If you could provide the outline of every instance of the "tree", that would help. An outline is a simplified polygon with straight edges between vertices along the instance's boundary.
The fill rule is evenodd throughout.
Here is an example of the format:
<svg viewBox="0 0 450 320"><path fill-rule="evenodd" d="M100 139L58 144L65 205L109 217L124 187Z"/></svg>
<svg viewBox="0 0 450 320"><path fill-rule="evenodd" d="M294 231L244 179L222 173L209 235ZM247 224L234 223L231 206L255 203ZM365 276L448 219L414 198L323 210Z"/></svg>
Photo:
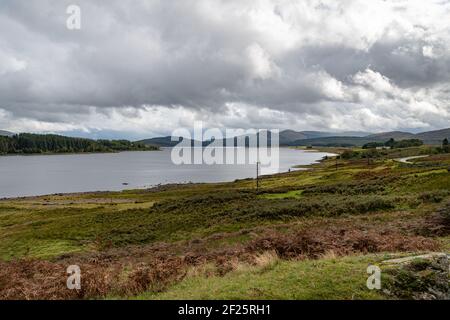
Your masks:
<svg viewBox="0 0 450 320"><path fill-rule="evenodd" d="M133 142L126 140L94 140L61 136L57 135L41 135L35 134L23 133L8 137L0 136L0 154L9 154L54 153L77 152L109 152L120 151L143 150L156 150L156 147L147 146L138 142Z"/></svg>
<svg viewBox="0 0 450 320"><path fill-rule="evenodd" d="M392 149L393 149L395 144L395 140L392 138L390 138L385 144L386 146L391 148Z"/></svg>
<svg viewBox="0 0 450 320"><path fill-rule="evenodd" d="M385 142L385 146L387 146L391 148L391 149L396 148L402 148L417 147L423 145L423 141L418 139L408 139L397 141L395 141L392 137L389 141Z"/></svg>
<svg viewBox="0 0 450 320"><path fill-rule="evenodd" d="M384 147L385 145L385 143L379 142L371 142L364 144L362 148L365 149L370 149L380 147Z"/></svg>
<svg viewBox="0 0 450 320"><path fill-rule="evenodd" d="M442 141L442 145L443 151L447 153L450 152L450 148L448 139L446 138Z"/></svg>

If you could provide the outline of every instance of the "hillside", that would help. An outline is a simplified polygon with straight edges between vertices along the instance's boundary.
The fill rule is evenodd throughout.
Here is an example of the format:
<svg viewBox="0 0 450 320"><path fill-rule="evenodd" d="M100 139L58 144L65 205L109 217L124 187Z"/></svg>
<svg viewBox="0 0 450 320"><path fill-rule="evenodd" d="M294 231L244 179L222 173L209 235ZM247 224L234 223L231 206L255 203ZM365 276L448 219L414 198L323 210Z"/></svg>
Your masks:
<svg viewBox="0 0 450 320"><path fill-rule="evenodd" d="M386 141L392 138L396 140L413 139L418 139L422 140L425 144L433 144L437 145L441 144L444 138L450 139L450 128L446 128L448 129L443 129L439 130L423 132L422 133L414 134L406 132L397 131L375 134L367 136L367 138L379 139L385 141Z"/></svg>
<svg viewBox="0 0 450 320"><path fill-rule="evenodd" d="M300 132L297 132L293 130L283 130L285 131L281 131L279 135L279 141L280 145L287 145L293 142L294 141L303 139L307 139L309 136L304 133Z"/></svg>
<svg viewBox="0 0 450 320"><path fill-rule="evenodd" d="M315 146L338 147L361 146L367 143L372 142L385 141L381 139L362 137L350 137L352 136L345 137L331 136L333 137L328 137L308 139L298 140L289 144L292 146Z"/></svg>
<svg viewBox="0 0 450 320"><path fill-rule="evenodd" d="M136 141L137 143L141 143L148 146L163 147L173 147L180 143L181 140L182 142L182 138L178 137L173 142L171 136L167 136L165 137L158 137ZM189 143L193 146L195 145L196 140L187 139L183 138L183 142L185 139L186 141L184 142ZM200 144L205 145L209 144L209 142L201 142L202 143Z"/></svg>
<svg viewBox="0 0 450 320"><path fill-rule="evenodd" d="M331 132L309 131L304 131L284 130L279 133L279 144L282 146L293 145L293 142L308 139L313 139L327 137L344 137L349 136L362 137L368 133L362 132L349 132L335 133ZM171 136L164 137L157 137L136 141L147 145L151 145L163 147L172 147L178 144L178 142L171 141ZM222 141L224 145L228 143L228 145L233 144L233 138ZM204 142L204 145L208 145L210 142ZM269 136L269 142L270 140L270 134Z"/></svg>
<svg viewBox="0 0 450 320"><path fill-rule="evenodd" d="M444 138L450 139L450 128L447 129L425 132L417 134L399 131L386 132L374 134L356 131L342 132L301 131L287 130L279 132L279 142L280 146L343 146L361 146L367 143L374 142L384 142L392 138L396 140L416 139L420 139L426 144L430 144L437 145L441 144ZM178 142L172 142L170 136L146 139L138 141L147 145L166 147L172 147L178 144ZM205 141L202 145L208 145L209 141ZM224 144L233 140L227 139L230 141L223 141Z"/></svg>
<svg viewBox="0 0 450 320"><path fill-rule="evenodd" d="M365 138L373 138L375 142L376 141L386 141L392 138L396 140L415 139L416 135L411 133L398 131L393 131L391 132L386 132L369 135Z"/></svg>
<svg viewBox="0 0 450 320"><path fill-rule="evenodd" d="M293 130L285 130L280 132L279 137L280 141L280 145L290 145L297 141L301 140L321 138L330 137L363 137L369 135L369 133L365 132L352 131L346 132L333 132L311 131L302 131L298 132Z"/></svg>
<svg viewBox="0 0 450 320"><path fill-rule="evenodd" d="M142 143L146 145L150 145L162 147L172 147L179 143L178 141L172 141L171 136L168 136L164 137L158 137L147 139L137 141L138 143Z"/></svg>
<svg viewBox="0 0 450 320"><path fill-rule="evenodd" d="M400 140L417 139L422 140L425 144L440 145L445 137L446 138L450 139L450 129L446 129L426 132L415 134L406 132L396 131L372 134L363 137L351 136L332 136L307 139L303 139L291 142L289 145L296 146L345 146L361 146L367 143L374 142L385 142L392 138L397 141Z"/></svg>
<svg viewBox="0 0 450 320"><path fill-rule="evenodd" d="M8 131L2 130L0 130L0 136L6 136L10 137L8 136L12 136L15 134L13 133Z"/></svg>
<svg viewBox="0 0 450 320"><path fill-rule="evenodd" d="M302 133L306 135L308 139L324 137L349 137L347 136L356 137L364 137L372 134L368 132L357 131L353 131L333 132L313 131L301 131Z"/></svg>
<svg viewBox="0 0 450 320"><path fill-rule="evenodd" d="M81 138L67 137L58 135L48 134L41 135L37 134L22 133L11 137L5 136L0 136L0 154L30 154L53 153L74 153L97 152L135 151L142 150L157 150L157 147L148 146L143 144L126 140L94 140Z"/></svg>
<svg viewBox="0 0 450 320"><path fill-rule="evenodd" d="M450 128L439 130L438 130L420 133L415 135L415 137L422 140L427 143L434 144L440 144L444 138L446 138L450 140Z"/></svg>
<svg viewBox="0 0 450 320"><path fill-rule="evenodd" d="M327 159L308 170L261 177L258 192L252 179L238 180L230 183L170 185L144 190L51 195L39 197L0 200L0 280L0 299L102 299L106 298L169 299L205 299L209 298L244 299L411 299L415 297L430 297L429 278L425 286L414 286L403 282L403 292L366 289L367 266L390 258L427 252L448 252L450 245L449 219L450 215L450 154L437 154L408 164L396 162L391 158L428 153L433 150L421 147L402 150L385 150L386 155L368 165L364 158L341 160ZM82 291L67 290L65 269L74 263L82 269ZM395 273L384 279L383 286L406 278L417 284L416 273L403 273L397 277ZM428 270L417 275L429 275Z"/></svg>

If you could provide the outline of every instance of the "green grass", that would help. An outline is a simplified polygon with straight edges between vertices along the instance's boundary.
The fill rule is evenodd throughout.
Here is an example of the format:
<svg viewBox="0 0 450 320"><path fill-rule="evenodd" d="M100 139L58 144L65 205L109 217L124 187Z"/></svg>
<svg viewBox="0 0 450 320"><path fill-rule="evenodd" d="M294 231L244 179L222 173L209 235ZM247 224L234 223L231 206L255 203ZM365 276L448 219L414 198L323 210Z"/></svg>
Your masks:
<svg viewBox="0 0 450 320"><path fill-rule="evenodd" d="M340 160L336 171L334 158L312 166L310 170L261 177L258 193L253 179L238 180L230 183L196 184L165 186L150 190L128 190L121 192L99 192L80 194L51 195L31 198L0 200L0 260L12 260L25 257L49 260L58 263L60 257L70 253L78 253L75 259L87 258L85 252L105 253L112 265L140 266L141 261L154 261L154 246L162 249L161 254L174 257L200 253L213 256L212 273L192 272L180 282L171 284L164 292L144 292L135 299L377 299L384 298L381 292L368 290L365 285L368 265L389 258L383 255L352 256L298 261L276 259L274 263L257 267L243 264L246 259L241 257L235 270L223 275L220 251L234 252L251 247L253 241L258 241L267 236L292 235L316 227L318 240L322 231L334 228L348 232L377 229L399 233L399 242L405 236L416 236L414 229L450 200L450 174L447 170L450 155L435 155L432 162L427 158L405 166L388 159L378 159L368 166L365 159ZM411 155L426 152L424 148L413 149L391 152L389 156ZM450 251L449 236L437 237L429 235L441 244L439 250ZM257 250L247 253L253 255L259 254ZM189 263L182 268L193 268ZM233 266L234 260L225 261ZM350 247L348 252L358 252Z"/></svg>
<svg viewBox="0 0 450 320"><path fill-rule="evenodd" d="M58 208L33 210L2 214L3 218L0 223L1 232L0 239L0 257L7 260L22 257L45 257L63 254L65 249L69 252L81 250L98 249L164 241L178 241L205 237L216 233L233 232L248 228L292 221L298 217L315 216L337 216L345 214L360 214L374 211L394 209L396 205L394 199L388 196L365 195L347 196L332 195L295 198L264 199L254 193L229 190L225 192L211 192L206 195L197 195L192 197L159 201L149 208L119 209L115 206L107 205L90 208Z"/></svg>
<svg viewBox="0 0 450 320"><path fill-rule="evenodd" d="M265 194L261 195L262 198L271 199L278 199L295 198L299 198L301 195L303 191L304 190L292 190L294 191L290 191L283 193L273 193Z"/></svg>
<svg viewBox="0 0 450 320"><path fill-rule="evenodd" d="M450 236L446 236L448 237L442 237L438 240L441 242L443 251L446 252L450 252Z"/></svg>
<svg viewBox="0 0 450 320"><path fill-rule="evenodd" d="M69 252L100 250L105 248L159 242L187 241L220 233L238 232L245 229L295 222L301 218L315 219L321 217L368 216L372 213L400 210L417 211L425 200L421 200L422 192L435 192L439 190L450 190L450 174L444 168L416 166L401 167L389 160L379 160L369 167L364 160L341 161L339 169L335 171L334 160L330 160L314 165L312 170L292 172L278 175L261 177L259 194L255 193L255 181L250 179L240 180L231 183L197 184L166 186L151 190L129 190L121 192L104 192L70 195L55 195L32 198L4 200L0 201L0 259L5 260L24 257L50 258ZM411 153L424 152L422 147L401 152ZM439 155L442 162L450 159L450 155Z"/></svg>
<svg viewBox="0 0 450 320"><path fill-rule="evenodd" d="M380 261L382 257L370 256L352 256L341 258L332 258L317 260L291 261L280 261L270 268L249 268L239 271L232 272L222 277L216 276L209 277L201 276L191 276L162 293L147 292L134 298L136 299L167 299L171 300L188 299L314 299L338 299L342 300L359 299L381 299L385 298L380 291L366 289L366 281L368 276L366 272L368 264Z"/></svg>

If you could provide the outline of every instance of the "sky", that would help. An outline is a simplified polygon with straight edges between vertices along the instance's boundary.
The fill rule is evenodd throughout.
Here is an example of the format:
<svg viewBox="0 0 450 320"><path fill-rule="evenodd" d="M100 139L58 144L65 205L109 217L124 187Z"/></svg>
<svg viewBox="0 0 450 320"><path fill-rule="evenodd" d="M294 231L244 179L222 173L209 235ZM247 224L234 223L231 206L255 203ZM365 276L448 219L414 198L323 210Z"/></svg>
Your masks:
<svg viewBox="0 0 450 320"><path fill-rule="evenodd" d="M16 132L56 133L99 138L122 138L137 139L169 134L179 127L192 128L195 121L202 121L207 128L244 128L380 132L393 130L424 131L450 127L450 0L347 0L343 1L311 0L286 1L278 0L127 0L0 0L0 129ZM76 4L81 10L81 29L73 30L67 29L67 6Z"/></svg>

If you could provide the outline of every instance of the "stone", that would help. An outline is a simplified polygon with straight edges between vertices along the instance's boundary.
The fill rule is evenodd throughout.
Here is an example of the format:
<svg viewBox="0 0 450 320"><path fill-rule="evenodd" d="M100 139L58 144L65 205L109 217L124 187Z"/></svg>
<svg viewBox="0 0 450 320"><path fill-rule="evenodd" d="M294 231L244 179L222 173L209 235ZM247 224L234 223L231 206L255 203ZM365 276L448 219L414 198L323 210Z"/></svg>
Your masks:
<svg viewBox="0 0 450 320"><path fill-rule="evenodd" d="M449 262L449 255L445 253L428 253L430 254L419 255L387 260L382 262L382 272L384 275L385 286L384 290L385 294L401 299L428 300L450 300L450 288L449 273L450 269Z"/></svg>

